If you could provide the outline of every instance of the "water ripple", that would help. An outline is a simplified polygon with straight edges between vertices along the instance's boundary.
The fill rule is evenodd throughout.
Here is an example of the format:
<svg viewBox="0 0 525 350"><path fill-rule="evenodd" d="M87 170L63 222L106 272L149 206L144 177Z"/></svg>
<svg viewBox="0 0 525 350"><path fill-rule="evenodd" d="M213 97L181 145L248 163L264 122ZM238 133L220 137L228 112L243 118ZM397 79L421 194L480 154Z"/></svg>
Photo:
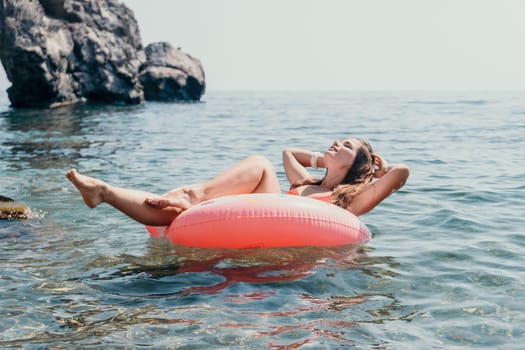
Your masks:
<svg viewBox="0 0 525 350"><path fill-rule="evenodd" d="M524 163L523 112L525 108L522 93L440 92L406 92L327 92L209 93L204 104L174 104L152 103L131 107L83 106L54 110L10 110L0 113L0 194L20 200L42 215L30 221L0 222L0 348L274 348L278 349L319 348L435 349L444 348L520 348L524 337L525 273ZM188 249L150 238L144 228L105 205L88 210L63 175L70 166L119 186L160 193L185 184L206 180L251 153L264 154L274 163L284 190L286 181L281 165L281 150L288 145L322 151L333 141L350 135L366 138L390 163L407 162L412 173L405 187L361 218L373 232L373 239L363 247L280 249L240 251Z"/></svg>

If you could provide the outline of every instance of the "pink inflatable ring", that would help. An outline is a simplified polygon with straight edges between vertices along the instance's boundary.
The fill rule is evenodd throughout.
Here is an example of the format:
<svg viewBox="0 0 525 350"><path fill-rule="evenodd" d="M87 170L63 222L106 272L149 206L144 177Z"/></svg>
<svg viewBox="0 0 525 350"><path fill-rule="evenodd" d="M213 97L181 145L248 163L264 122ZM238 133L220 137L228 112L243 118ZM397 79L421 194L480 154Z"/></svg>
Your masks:
<svg viewBox="0 0 525 350"><path fill-rule="evenodd" d="M203 202L184 211L167 227L146 227L152 236L165 238L177 245L207 248L230 248L234 249L282 247L317 246L332 246L363 243L371 239L370 231L356 216L338 206L314 199L299 196L280 194L247 194L223 197Z"/></svg>

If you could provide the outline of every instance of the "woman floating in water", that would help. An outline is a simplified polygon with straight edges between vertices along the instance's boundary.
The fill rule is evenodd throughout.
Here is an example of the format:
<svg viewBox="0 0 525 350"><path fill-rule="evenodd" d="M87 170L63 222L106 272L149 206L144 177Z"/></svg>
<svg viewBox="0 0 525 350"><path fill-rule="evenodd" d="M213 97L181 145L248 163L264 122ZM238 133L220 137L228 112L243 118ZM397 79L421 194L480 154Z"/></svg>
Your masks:
<svg viewBox="0 0 525 350"><path fill-rule="evenodd" d="M291 186L289 194L313 198L328 201L345 209L358 216L368 212L392 193L403 186L409 175L409 168L404 164L388 165L385 160L373 151L368 142L357 138L349 138L342 141L335 141L323 154L315 153L300 149L290 148L283 150L283 162L286 175ZM280 185L274 168L268 159L262 156L256 155L248 157L209 181L204 183L185 186L161 196L145 192L112 186L101 180L83 175L72 169L67 172L67 178L74 184L81 194L86 205L93 208L102 203L107 203L142 224L153 226L167 226L184 210L203 201L228 195L258 193L280 193ZM325 176L321 179L312 178L305 167L326 168Z"/></svg>

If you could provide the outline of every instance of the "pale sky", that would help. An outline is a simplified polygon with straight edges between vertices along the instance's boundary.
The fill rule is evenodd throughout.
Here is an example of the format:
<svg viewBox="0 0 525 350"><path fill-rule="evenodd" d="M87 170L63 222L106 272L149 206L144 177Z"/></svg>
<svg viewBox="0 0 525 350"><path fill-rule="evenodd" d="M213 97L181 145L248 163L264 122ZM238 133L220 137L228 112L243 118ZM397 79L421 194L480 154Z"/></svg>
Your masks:
<svg viewBox="0 0 525 350"><path fill-rule="evenodd" d="M525 0L237 0L123 0L134 12L139 24L144 45L157 41L167 41L202 61L205 71L208 90L374 90L422 89L429 90L525 90ZM2 71L0 83L4 90L8 85Z"/></svg>

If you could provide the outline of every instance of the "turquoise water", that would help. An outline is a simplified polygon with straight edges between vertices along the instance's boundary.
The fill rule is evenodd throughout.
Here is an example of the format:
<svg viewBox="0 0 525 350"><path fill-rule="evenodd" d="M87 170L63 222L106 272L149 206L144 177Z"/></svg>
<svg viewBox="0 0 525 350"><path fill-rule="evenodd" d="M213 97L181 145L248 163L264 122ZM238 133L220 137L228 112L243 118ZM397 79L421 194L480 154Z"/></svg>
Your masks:
<svg viewBox="0 0 525 350"><path fill-rule="evenodd" d="M0 107L0 193L29 204L39 216L35 220L0 223L0 348L224 348L321 349L346 348L369 349L481 349L520 349L525 339L525 156L525 95L517 92L405 92L241 93L211 92L198 104L172 104L152 103L131 107L81 107L57 110L10 110L4 97ZM265 154L278 168L283 190L287 188L280 160L283 147L294 146L323 151L334 140L351 135L366 138L388 161L408 163L412 173L405 187L362 218L373 233L373 239L362 247L271 249L237 251L193 249L172 246L164 241L151 239L143 227L105 205L92 210L85 207L75 189L63 178L66 170L73 167L114 184L159 193L184 184L203 181L251 153Z"/></svg>

